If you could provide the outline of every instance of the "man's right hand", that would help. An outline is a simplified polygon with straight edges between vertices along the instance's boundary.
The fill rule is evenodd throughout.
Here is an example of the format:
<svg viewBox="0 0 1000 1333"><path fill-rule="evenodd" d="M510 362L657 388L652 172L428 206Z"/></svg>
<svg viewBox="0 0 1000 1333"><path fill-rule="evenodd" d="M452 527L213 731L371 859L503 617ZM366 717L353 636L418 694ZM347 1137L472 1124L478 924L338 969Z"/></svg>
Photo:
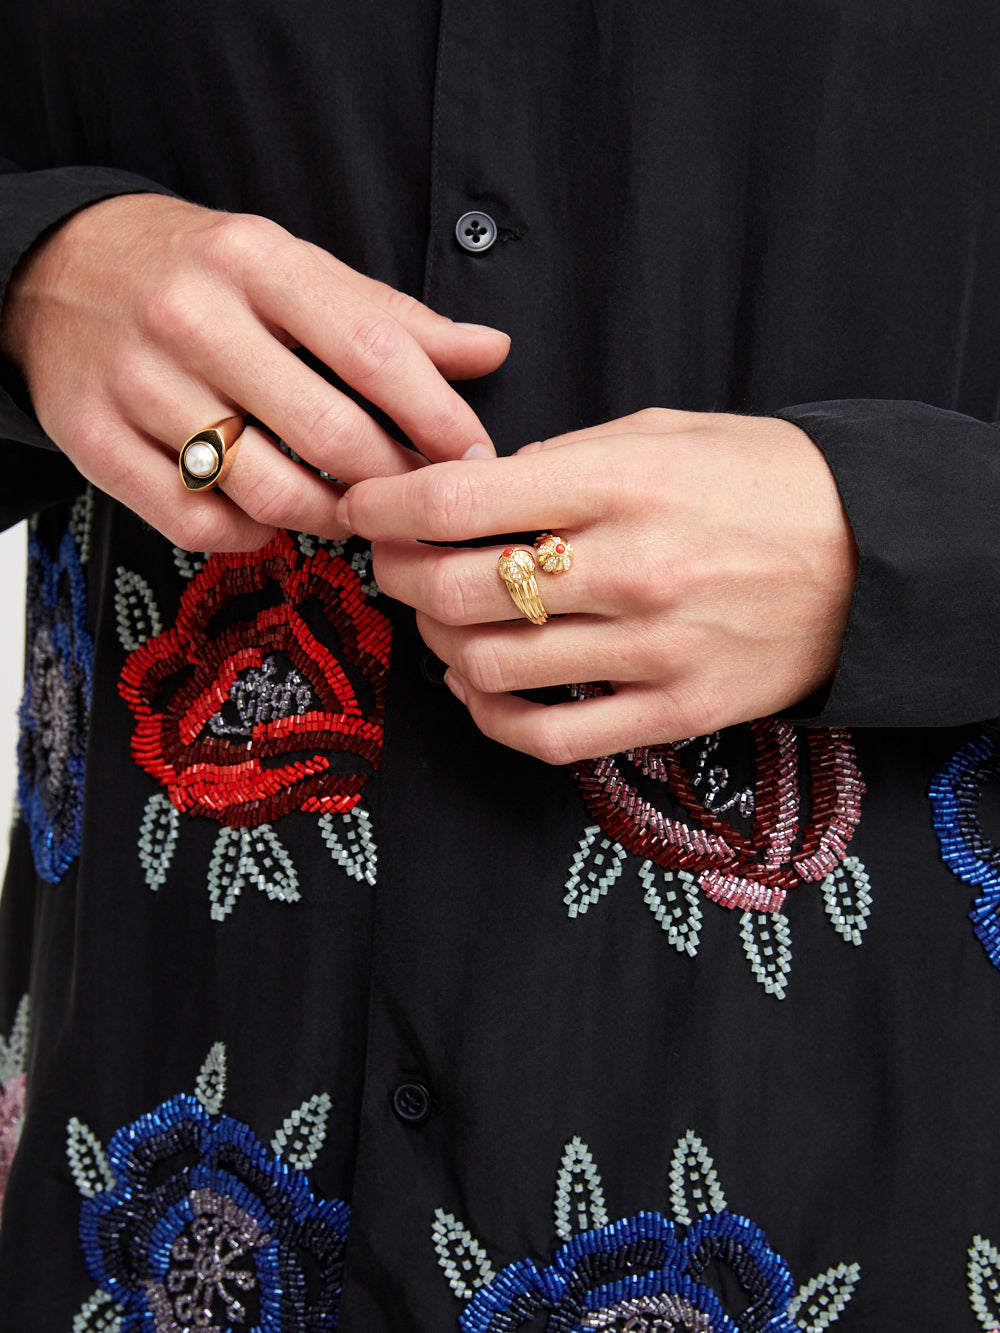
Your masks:
<svg viewBox="0 0 1000 1333"><path fill-rule="evenodd" d="M82 209L41 239L20 263L8 288L0 331L0 348L24 374L41 426L90 481L134 510L176 544L187 550L254 549L280 526L335 537L344 535L333 516L341 490L285 456L268 433L249 426L222 492L187 492L180 481L176 456L189 435L230 415L251 413L304 460L351 485L367 477L404 472L429 461L493 455L488 437L473 411L446 381L488 374L506 358L510 339L496 330L453 323L404 294L358 273L322 250L261 217L221 213L153 193L115 197ZM424 457L399 445L365 410L306 366L291 349L305 347L396 423Z"/></svg>

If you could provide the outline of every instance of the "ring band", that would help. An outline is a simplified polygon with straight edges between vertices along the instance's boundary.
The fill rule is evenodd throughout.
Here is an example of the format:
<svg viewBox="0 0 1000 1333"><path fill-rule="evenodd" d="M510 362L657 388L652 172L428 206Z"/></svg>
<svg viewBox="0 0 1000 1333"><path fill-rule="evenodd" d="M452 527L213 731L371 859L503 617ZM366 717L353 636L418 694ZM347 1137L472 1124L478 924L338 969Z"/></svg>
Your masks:
<svg viewBox="0 0 1000 1333"><path fill-rule="evenodd" d="M541 625L547 621L548 615L542 603L534 571L536 566L534 555L528 549L509 547L504 549L498 560L498 571L518 609L532 623Z"/></svg>
<svg viewBox="0 0 1000 1333"><path fill-rule="evenodd" d="M566 572L572 567L574 556L573 547L563 538L548 531L539 535L534 542L539 564L544 571L551 574Z"/></svg>
<svg viewBox="0 0 1000 1333"><path fill-rule="evenodd" d="M182 446L179 457L179 469L182 482L188 491L204 491L214 489L223 481L234 461L244 426L243 417L232 416L196 432Z"/></svg>

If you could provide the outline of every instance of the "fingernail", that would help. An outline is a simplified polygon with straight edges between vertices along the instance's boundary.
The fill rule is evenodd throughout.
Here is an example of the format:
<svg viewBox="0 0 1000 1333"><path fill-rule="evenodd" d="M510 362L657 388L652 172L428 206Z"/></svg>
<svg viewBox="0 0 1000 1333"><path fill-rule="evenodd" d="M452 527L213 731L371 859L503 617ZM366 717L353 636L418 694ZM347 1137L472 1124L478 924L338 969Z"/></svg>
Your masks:
<svg viewBox="0 0 1000 1333"><path fill-rule="evenodd" d="M462 677L451 668L445 673L444 682L455 696L461 703L466 704L467 699L465 682Z"/></svg>
<svg viewBox="0 0 1000 1333"><path fill-rule="evenodd" d="M348 515L348 500L346 494L339 499L336 508L336 520L348 533L352 533L353 529L351 527Z"/></svg>
<svg viewBox="0 0 1000 1333"><path fill-rule="evenodd" d="M470 460L490 458L496 458L495 451L483 442L478 442L471 445L462 456L462 460Z"/></svg>
<svg viewBox="0 0 1000 1333"><path fill-rule="evenodd" d="M479 332L491 334L491 335L498 334L510 340L510 336L504 332L491 326L475 323L456 321L455 327L474 332Z"/></svg>

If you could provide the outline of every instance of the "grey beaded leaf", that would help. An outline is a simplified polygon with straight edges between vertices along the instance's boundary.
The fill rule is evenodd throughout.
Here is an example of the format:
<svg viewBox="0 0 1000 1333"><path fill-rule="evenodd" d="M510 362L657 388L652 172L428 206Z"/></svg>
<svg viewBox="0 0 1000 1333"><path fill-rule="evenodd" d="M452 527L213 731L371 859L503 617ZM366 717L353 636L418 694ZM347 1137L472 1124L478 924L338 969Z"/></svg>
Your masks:
<svg viewBox="0 0 1000 1333"><path fill-rule="evenodd" d="M93 487L88 484L84 494L78 497L72 507L69 523L69 528L78 549L81 564L86 565L89 560L93 519L94 499Z"/></svg>
<svg viewBox="0 0 1000 1333"><path fill-rule="evenodd" d="M849 856L824 879L822 886L825 910L835 929L842 938L856 946L862 944L862 933L867 927L872 899L868 874L863 864L857 857Z"/></svg>
<svg viewBox="0 0 1000 1333"><path fill-rule="evenodd" d="M583 1232L606 1225L608 1218L601 1179L588 1146L579 1137L575 1136L565 1147L557 1179L555 1202L555 1231L564 1240L578 1232Z"/></svg>
<svg viewBox="0 0 1000 1333"><path fill-rule="evenodd" d="M860 1277L860 1265L854 1263L836 1265L805 1284L789 1304L787 1313L805 1333L822 1333L838 1320L851 1298Z"/></svg>
<svg viewBox="0 0 1000 1333"><path fill-rule="evenodd" d="M272 1140L271 1147L275 1155L282 1157L303 1173L311 1170L325 1142L328 1116L332 1106L331 1097L326 1093L320 1093L308 1099L288 1116Z"/></svg>
<svg viewBox="0 0 1000 1333"><path fill-rule="evenodd" d="M116 571L114 601L118 638L125 651L132 652L149 639L161 634L162 622L154 595L147 581L137 573L118 566Z"/></svg>
<svg viewBox="0 0 1000 1333"><path fill-rule="evenodd" d="M324 814L319 821L319 828L325 844L335 862L343 868L345 872L359 882L365 881L374 887L377 874L377 850L370 815L359 806L347 814Z"/></svg>
<svg viewBox="0 0 1000 1333"><path fill-rule="evenodd" d="M701 895L694 876L685 871L672 872L659 867L649 860L644 860L639 871L639 879L645 890L644 901L667 935L668 940L678 952L694 957L698 952L703 915L700 903ZM662 895L657 886L658 879L664 889Z"/></svg>
<svg viewBox="0 0 1000 1333"><path fill-rule="evenodd" d="M126 1312L125 1307L115 1301L104 1290L100 1290L88 1299L74 1318L71 1333L120 1333L122 1326L121 1322Z"/></svg>
<svg viewBox="0 0 1000 1333"><path fill-rule="evenodd" d="M209 867L208 878L211 917L214 921L223 922L232 911L243 886L243 843L242 830L223 827L216 838Z"/></svg>
<svg viewBox="0 0 1000 1333"><path fill-rule="evenodd" d="M315 554L318 549L325 549L338 556L343 554L346 543L342 540L338 539L322 538L315 535L302 532L295 533L297 545L304 556L309 557Z"/></svg>
<svg viewBox="0 0 1000 1333"><path fill-rule="evenodd" d="M744 950L754 976L768 994L784 1000L786 994L786 985L792 962L790 927L788 920L782 913L755 913L747 911L740 917L740 933Z"/></svg>
<svg viewBox="0 0 1000 1333"><path fill-rule="evenodd" d="M680 1225L689 1226L702 1214L714 1214L724 1211L727 1206L725 1195L720 1185L713 1161L702 1141L693 1131L688 1130L675 1147L670 1172L670 1196L674 1220Z"/></svg>
<svg viewBox="0 0 1000 1333"><path fill-rule="evenodd" d="M478 1288L486 1285L494 1279L494 1271L486 1251L463 1224L453 1214L437 1209L432 1229L433 1240L439 1263L455 1296L462 1300L470 1300Z"/></svg>
<svg viewBox="0 0 1000 1333"><path fill-rule="evenodd" d="M621 875L627 854L622 846L605 836L599 825L592 825L585 830L572 861L563 899L570 918L581 916L600 898Z"/></svg>
<svg viewBox="0 0 1000 1333"><path fill-rule="evenodd" d="M269 824L261 824L256 829L243 829L242 850L240 869L244 882L261 890L271 899L286 902L299 901L298 876L288 853Z"/></svg>
<svg viewBox="0 0 1000 1333"><path fill-rule="evenodd" d="M215 1116L221 1112L225 1096L227 1071L226 1058L226 1048L224 1042L217 1042L212 1046L196 1080L195 1095L209 1113Z"/></svg>
<svg viewBox="0 0 1000 1333"><path fill-rule="evenodd" d="M185 551L181 548L174 546L172 552L175 565L182 577L190 580L198 574L210 557L210 553L205 552L195 553Z"/></svg>
<svg viewBox="0 0 1000 1333"><path fill-rule="evenodd" d="M981 1326L992 1333L1000 1324L1000 1252L984 1237L977 1235L968 1249L968 1282L970 1301L973 1311Z"/></svg>
<svg viewBox="0 0 1000 1333"><path fill-rule="evenodd" d="M72 1175L79 1191L85 1198L92 1198L103 1192L114 1188L114 1177L101 1143L90 1129L74 1116L68 1123L67 1154Z"/></svg>
<svg viewBox="0 0 1000 1333"><path fill-rule="evenodd" d="M140 826L139 841L139 858L148 887L155 891L164 883L176 849L179 826L179 814L167 796L162 793L156 793L147 801Z"/></svg>
<svg viewBox="0 0 1000 1333"><path fill-rule="evenodd" d="M9 1037L5 1039L0 1035L0 1087L4 1086L8 1081L26 1072L30 1015L30 998L26 993L19 1002Z"/></svg>

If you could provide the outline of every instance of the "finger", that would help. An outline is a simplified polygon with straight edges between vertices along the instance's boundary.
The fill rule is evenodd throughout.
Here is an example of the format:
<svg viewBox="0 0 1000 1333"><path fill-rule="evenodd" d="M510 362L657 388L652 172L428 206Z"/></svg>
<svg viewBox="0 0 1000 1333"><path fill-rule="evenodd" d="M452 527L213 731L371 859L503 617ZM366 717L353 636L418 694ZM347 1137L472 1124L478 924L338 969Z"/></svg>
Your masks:
<svg viewBox="0 0 1000 1333"><path fill-rule="evenodd" d="M253 519L269 528L285 527L337 538L347 535L335 517L341 489L285 455L270 436L255 427L247 427L240 436L239 447L222 488L227 496ZM205 385L195 387L188 376L172 366L161 366L150 360L143 368L135 368L116 386L122 412L145 433L177 451L191 435L228 416L243 415L244 410L223 399Z"/></svg>
<svg viewBox="0 0 1000 1333"><path fill-rule="evenodd" d="M234 501L218 490L195 492L185 490L179 474L176 453L137 431L124 427L119 420L102 423L93 417L83 429L88 437L71 450L74 462L84 476L109 495L126 505L181 549L191 551L256 550L274 536L274 528L247 515Z"/></svg>
<svg viewBox="0 0 1000 1333"><path fill-rule="evenodd" d="M602 466L595 453L582 445L571 469L557 450L506 458L448 462L407 475L361 481L349 490L337 516L343 524L372 540L399 539L452 542L503 533L539 530L574 531L584 527L615 502L614 472L607 460Z"/></svg>
<svg viewBox="0 0 1000 1333"><path fill-rule="evenodd" d="M282 328L334 370L347 383L388 414L426 457L436 460L463 457L474 444L490 446L489 436L471 408L446 381L416 336L400 321L350 282L330 280L333 265L342 276L342 267L331 257L322 265L324 282L308 264L259 271L257 291L260 315ZM464 337L474 343L489 341L497 350L495 339L465 331ZM415 321L423 327L428 323L422 314Z"/></svg>
<svg viewBox="0 0 1000 1333"><path fill-rule="evenodd" d="M207 322L192 324L191 334L176 352L186 374L222 400L241 405L238 410L254 415L302 457L321 470L349 481L411 469L420 465L420 457L394 440L364 409L321 377L259 323L237 308L215 312ZM132 372L134 378L144 377L151 423L159 438L170 439L163 428L177 416L177 403L191 401L180 374L170 376L170 405L166 388L156 388L157 376L150 373L151 358Z"/></svg>
<svg viewBox="0 0 1000 1333"><path fill-rule="evenodd" d="M272 439L256 427L247 427L240 436L238 453L223 483L225 494L242 510L260 523L275 528L288 528L332 538L348 536L336 520L336 505L342 493L341 489L283 454Z"/></svg>
<svg viewBox="0 0 1000 1333"><path fill-rule="evenodd" d="M518 622L479 626L473 629L445 626L419 613L416 621L423 640L436 656L456 669L478 691L491 694L564 686L576 681L613 679L631 682L649 679L654 668L661 680L669 675L671 655L666 653L652 663L643 640L616 623L594 617L568 616L537 626L523 619Z"/></svg>
<svg viewBox="0 0 1000 1333"><path fill-rule="evenodd" d="M711 419L711 414L689 412L684 410L652 408L642 410L631 415L570 432L544 440L534 441L521 447L517 452L518 456L552 450L591 439L608 439L618 435L667 434L690 430L698 426L703 426Z"/></svg>
<svg viewBox="0 0 1000 1333"><path fill-rule="evenodd" d="M410 295L351 269L326 252L318 251L340 282L344 281L362 296L381 308L400 323L418 342L440 372L447 380L460 380L478 377L493 372L506 359L511 343L509 335L490 326L457 322L431 309Z"/></svg>
<svg viewBox="0 0 1000 1333"><path fill-rule="evenodd" d="M522 618L523 613L513 600L498 572L498 557L505 548L499 546L459 550L429 546L414 542L378 542L373 545L374 574L382 591L446 625L463 626ZM539 569L536 580L545 609L553 616L575 611L612 614L617 607L602 579L590 580L591 563L585 560L564 573L550 576Z"/></svg>
<svg viewBox="0 0 1000 1333"><path fill-rule="evenodd" d="M705 707L702 700L695 706L682 690L675 700L669 693L641 685L616 687L614 694L549 705L538 704L510 694L494 695L477 691L453 669L445 674L445 682L467 707L475 723L487 737L553 765L570 764L643 746L669 743L735 723L740 719L721 707Z"/></svg>

